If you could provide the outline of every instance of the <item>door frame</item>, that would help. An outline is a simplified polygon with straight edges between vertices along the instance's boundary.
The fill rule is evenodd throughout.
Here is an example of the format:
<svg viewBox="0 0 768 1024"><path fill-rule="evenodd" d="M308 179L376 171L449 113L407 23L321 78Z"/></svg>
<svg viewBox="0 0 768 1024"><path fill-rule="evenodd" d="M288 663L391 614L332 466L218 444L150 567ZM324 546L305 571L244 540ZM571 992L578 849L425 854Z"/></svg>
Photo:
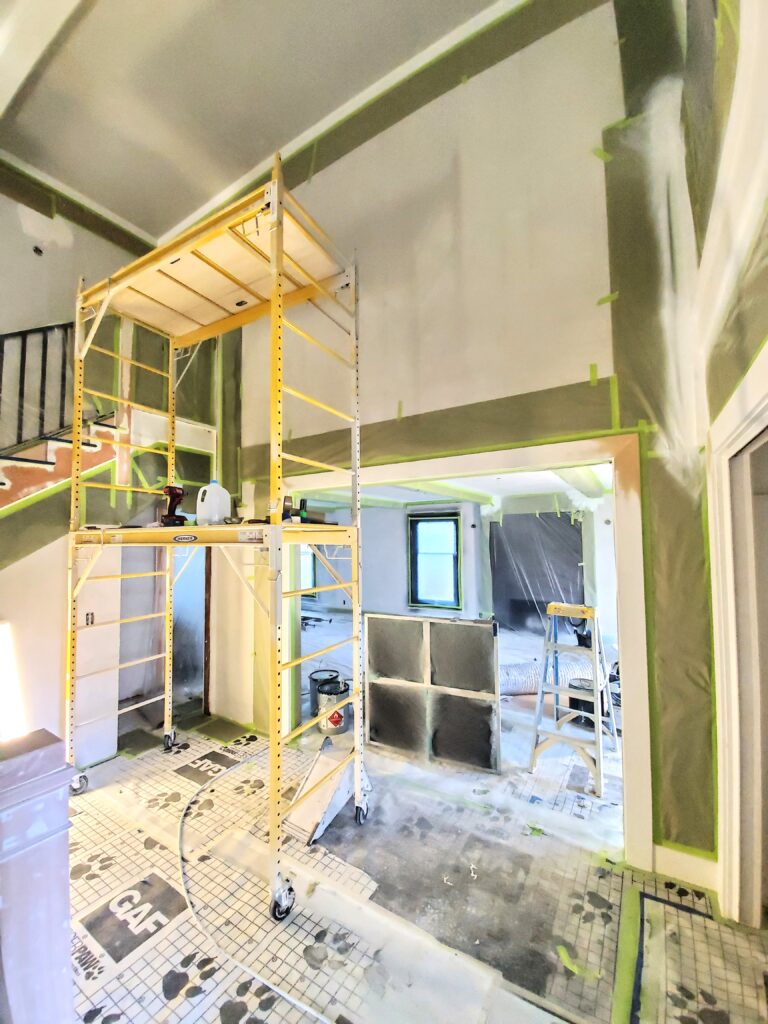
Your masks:
<svg viewBox="0 0 768 1024"><path fill-rule="evenodd" d="M599 462L614 463L615 539L618 603L618 622L622 669L622 712L624 720L633 723L623 736L624 831L625 859L632 866L648 871L660 868L659 859L665 853L653 844L650 724L639 442L636 433L603 437L360 468L360 485L411 482L525 470L538 470L576 466ZM348 474L325 472L286 478L288 492L348 488ZM697 858L690 858L690 867L695 871Z"/></svg>
<svg viewBox="0 0 768 1024"><path fill-rule="evenodd" d="M753 788L743 785L745 770L749 778L760 766L760 744L743 728L742 709L759 707L759 675L747 670L744 655L740 664L736 601L739 582L747 592L755 586L753 563L745 582L737 573L734 539L734 489L731 477L731 460L768 428L768 347L763 348L708 432L707 464L716 694L718 751L718 829L720 909L725 917L753 926L759 926L761 913L759 884L755 890L754 871L759 869L762 840L760 828L749 827L754 813ZM750 635L756 636L757 621L752 608Z"/></svg>

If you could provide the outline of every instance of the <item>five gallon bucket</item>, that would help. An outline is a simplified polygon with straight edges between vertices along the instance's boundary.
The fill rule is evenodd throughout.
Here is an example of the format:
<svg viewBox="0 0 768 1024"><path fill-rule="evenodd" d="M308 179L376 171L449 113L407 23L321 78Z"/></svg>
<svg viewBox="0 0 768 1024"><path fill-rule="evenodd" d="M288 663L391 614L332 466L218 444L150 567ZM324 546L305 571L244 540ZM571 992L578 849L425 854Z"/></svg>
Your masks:
<svg viewBox="0 0 768 1024"><path fill-rule="evenodd" d="M317 685L318 715L327 712L349 696L349 684L339 678L337 672L337 679L328 681L321 681ZM328 718L319 723L319 728L322 733L329 735L337 735L347 731L349 723L349 716L352 712L351 705L346 705L343 707L332 711Z"/></svg>
<svg viewBox="0 0 768 1024"><path fill-rule="evenodd" d="M315 717L318 713L318 684L328 682L334 683L340 681L340 672L330 669L320 669L310 673L309 677L310 693L310 717Z"/></svg>

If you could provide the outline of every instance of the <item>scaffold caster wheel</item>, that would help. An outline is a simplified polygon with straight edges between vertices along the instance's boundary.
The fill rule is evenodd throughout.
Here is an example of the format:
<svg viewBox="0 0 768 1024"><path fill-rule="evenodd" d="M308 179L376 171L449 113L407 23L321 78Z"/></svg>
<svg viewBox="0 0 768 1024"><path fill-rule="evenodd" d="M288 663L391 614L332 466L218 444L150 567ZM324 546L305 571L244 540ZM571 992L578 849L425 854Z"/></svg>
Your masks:
<svg viewBox="0 0 768 1024"><path fill-rule="evenodd" d="M366 820L368 816L368 809L367 805L361 806L357 805L355 809L355 821L357 825L363 825Z"/></svg>
<svg viewBox="0 0 768 1024"><path fill-rule="evenodd" d="M163 745L165 751L170 751L175 744L176 740L176 732L173 728L170 733L166 733L164 736Z"/></svg>
<svg viewBox="0 0 768 1024"><path fill-rule="evenodd" d="M88 777L83 771L74 777L70 783L70 794L73 796L78 796L84 794L88 787Z"/></svg>
<svg viewBox="0 0 768 1024"><path fill-rule="evenodd" d="M275 922L283 922L290 914L295 902L295 891L290 884L277 892L270 905L270 915Z"/></svg>

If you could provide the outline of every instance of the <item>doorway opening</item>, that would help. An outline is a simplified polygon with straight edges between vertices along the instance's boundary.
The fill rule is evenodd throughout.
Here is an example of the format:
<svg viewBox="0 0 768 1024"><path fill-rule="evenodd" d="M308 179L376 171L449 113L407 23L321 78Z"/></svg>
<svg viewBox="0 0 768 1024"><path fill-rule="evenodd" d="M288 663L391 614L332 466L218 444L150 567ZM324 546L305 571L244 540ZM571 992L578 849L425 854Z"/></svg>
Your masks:
<svg viewBox="0 0 768 1024"><path fill-rule="evenodd" d="M755 926L764 927L768 924L768 699L765 682L768 677L768 428L729 460L733 546L736 645L738 666L740 737L740 763L738 767L742 797L740 824L742 858L740 897L742 917Z"/></svg>
<svg viewBox="0 0 768 1024"><path fill-rule="evenodd" d="M362 485L362 604L364 614L433 619L494 620L498 665L500 772L521 815L535 807L537 827L585 850L624 856L624 795L622 753L621 662L619 651L613 462L609 461L531 470L500 469L492 473ZM605 653L606 679L618 726L617 742L602 733L603 785L600 794L577 743L558 743L543 750L529 771L538 692L542 682L547 609L551 601L595 607ZM317 714L317 683L335 672L342 683L352 679L352 665L348 648L335 646L354 631L348 594L339 589L317 555L306 549L301 554L301 589L329 586L328 590L301 598L301 654L329 651L302 665L302 721ZM577 617L563 623L561 640L574 650L559 655L560 686L585 687L592 672L583 655L595 636L595 623ZM350 522L349 494L340 488L301 490L313 512L339 524ZM586 696L561 698L565 711L577 711L564 734L584 743L595 733ZM545 695L543 728L552 719L554 697ZM335 566L347 580L350 567Z"/></svg>

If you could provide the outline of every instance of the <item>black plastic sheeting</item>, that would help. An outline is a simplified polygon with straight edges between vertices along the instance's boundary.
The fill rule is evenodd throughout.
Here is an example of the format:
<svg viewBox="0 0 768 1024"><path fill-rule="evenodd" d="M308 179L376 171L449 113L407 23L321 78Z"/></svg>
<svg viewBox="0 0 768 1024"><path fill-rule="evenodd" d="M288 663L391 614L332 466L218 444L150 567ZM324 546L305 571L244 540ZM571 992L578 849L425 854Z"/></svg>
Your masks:
<svg viewBox="0 0 768 1024"><path fill-rule="evenodd" d="M584 602L583 552L581 523L568 513L537 513L505 515L500 523L491 523L490 546L494 616L505 627L543 630L547 604L552 601L580 604Z"/></svg>

